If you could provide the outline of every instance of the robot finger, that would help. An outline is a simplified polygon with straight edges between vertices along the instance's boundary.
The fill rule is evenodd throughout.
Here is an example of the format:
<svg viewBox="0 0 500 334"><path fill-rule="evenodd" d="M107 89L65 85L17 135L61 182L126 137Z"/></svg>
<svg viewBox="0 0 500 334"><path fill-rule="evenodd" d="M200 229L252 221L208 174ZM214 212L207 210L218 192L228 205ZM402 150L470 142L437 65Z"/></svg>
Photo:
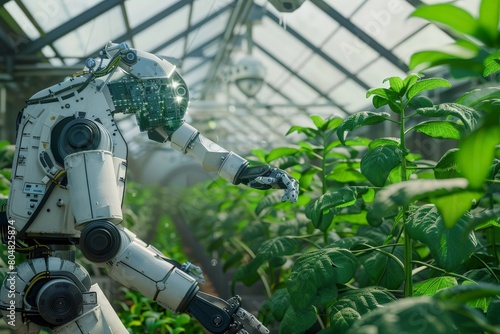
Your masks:
<svg viewBox="0 0 500 334"><path fill-rule="evenodd" d="M282 174L281 177L282 182L286 185L287 189L286 187L285 193L282 198L282 202L285 202L286 200L290 200L290 202L294 203L297 201L298 197L298 182L294 179L290 179L286 174Z"/></svg>
<svg viewBox="0 0 500 334"><path fill-rule="evenodd" d="M254 181L262 184L271 185L276 184L278 181L278 179L274 177L268 177L258 176L260 177L256 177Z"/></svg>

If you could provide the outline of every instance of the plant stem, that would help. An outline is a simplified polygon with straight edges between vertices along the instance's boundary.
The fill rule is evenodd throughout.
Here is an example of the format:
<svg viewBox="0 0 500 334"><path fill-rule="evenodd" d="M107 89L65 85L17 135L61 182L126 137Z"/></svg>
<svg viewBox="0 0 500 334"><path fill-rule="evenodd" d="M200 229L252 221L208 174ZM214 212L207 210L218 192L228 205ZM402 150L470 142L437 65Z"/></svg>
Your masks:
<svg viewBox="0 0 500 334"><path fill-rule="evenodd" d="M322 132L323 140L323 148L322 152L323 154L321 163L322 175L322 195L323 195L327 192L326 175L326 157L328 152L326 152L327 140L326 132ZM323 241L326 246L328 243L328 232L324 230L323 235Z"/></svg>
<svg viewBox="0 0 500 334"><path fill-rule="evenodd" d="M405 280L404 289L405 297L411 297L413 293L412 270L412 241L408 234L406 230L407 217L408 205L404 205L402 208L402 216L404 235L404 262ZM406 159L405 154L406 150L405 139L405 114L404 116L405 105L402 105L402 111L400 115L400 147L403 153L401 165L401 181L407 181L406 170Z"/></svg>

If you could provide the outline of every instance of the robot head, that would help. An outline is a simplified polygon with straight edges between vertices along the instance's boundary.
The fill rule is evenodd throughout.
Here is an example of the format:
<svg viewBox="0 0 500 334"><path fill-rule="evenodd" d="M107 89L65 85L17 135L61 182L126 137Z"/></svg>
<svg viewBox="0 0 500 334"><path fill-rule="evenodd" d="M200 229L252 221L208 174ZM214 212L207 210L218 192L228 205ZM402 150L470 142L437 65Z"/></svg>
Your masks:
<svg viewBox="0 0 500 334"><path fill-rule="evenodd" d="M147 131L162 127L168 134L174 132L183 122L189 103L189 95L186 83L172 64L151 54L134 50L135 57L127 57L132 61L125 60L120 64L126 75L107 84L115 107L115 112L130 113L135 114L141 131Z"/></svg>

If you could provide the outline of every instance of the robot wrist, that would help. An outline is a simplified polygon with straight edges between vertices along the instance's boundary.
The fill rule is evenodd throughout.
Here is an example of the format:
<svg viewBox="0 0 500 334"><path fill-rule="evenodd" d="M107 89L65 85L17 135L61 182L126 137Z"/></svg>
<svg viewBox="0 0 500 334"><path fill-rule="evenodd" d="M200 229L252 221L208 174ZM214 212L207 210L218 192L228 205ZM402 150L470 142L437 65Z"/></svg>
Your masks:
<svg viewBox="0 0 500 334"><path fill-rule="evenodd" d="M221 177L230 182L234 184L240 184L240 176L246 169L248 165L248 161L240 156L233 152L229 152L229 153L224 159L219 169L218 173Z"/></svg>
<svg viewBox="0 0 500 334"><path fill-rule="evenodd" d="M238 175L238 183L242 183L246 185L257 177L267 175L271 169L272 168L268 165L264 165L248 167L248 165L243 169L242 169Z"/></svg>

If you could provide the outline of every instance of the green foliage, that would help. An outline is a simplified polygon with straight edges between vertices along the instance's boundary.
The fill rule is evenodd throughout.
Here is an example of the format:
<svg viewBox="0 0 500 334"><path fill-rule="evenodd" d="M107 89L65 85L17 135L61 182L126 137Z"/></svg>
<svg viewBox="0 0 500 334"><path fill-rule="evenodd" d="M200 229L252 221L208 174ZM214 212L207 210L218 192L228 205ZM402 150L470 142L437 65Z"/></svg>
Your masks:
<svg viewBox="0 0 500 334"><path fill-rule="evenodd" d="M451 3L423 5L417 8L411 15L434 23L452 35L456 39L453 43L434 50L427 50L418 52L412 55L409 66L411 70L420 71L432 67L443 65L448 66L452 75L458 78L469 76L480 77L487 77L496 74L500 69L500 33L499 29L500 3L496 0L482 0L480 4L479 15L475 17L465 10Z"/></svg>
<svg viewBox="0 0 500 334"><path fill-rule="evenodd" d="M300 181L301 191L297 204L280 203L280 193L272 190L261 192L243 187L232 187L218 180L189 191L188 197L193 205L184 204L182 210L210 251L216 251L226 269L235 268L233 290L241 283L251 286L260 280L269 298L261 310L261 319L269 326L279 326L280 333L320 332L359 333L368 332L371 324L383 333L412 332L421 328L436 333L495 331L496 320L490 315L498 308L497 291L484 283L500 284L498 240L498 215L500 211L497 180L500 168L498 110L488 111L483 102L499 99L498 89L489 88L466 93L456 101L436 104L423 94L429 90L449 88L449 82L439 78L423 79L421 74L411 74L405 78L391 77L385 80L389 87L374 88L367 92L375 108L384 108L384 112L364 111L353 114L344 119L311 117L312 126L292 126L289 133L300 133L306 138L292 147L281 147L268 152L259 149L251 159L285 168ZM457 146L446 151L438 161L431 161L411 152L410 141L416 132L435 141L453 140ZM384 137L369 139L357 136L359 131L386 122L396 124L397 132ZM448 290L460 296L460 304L445 296Z"/></svg>

